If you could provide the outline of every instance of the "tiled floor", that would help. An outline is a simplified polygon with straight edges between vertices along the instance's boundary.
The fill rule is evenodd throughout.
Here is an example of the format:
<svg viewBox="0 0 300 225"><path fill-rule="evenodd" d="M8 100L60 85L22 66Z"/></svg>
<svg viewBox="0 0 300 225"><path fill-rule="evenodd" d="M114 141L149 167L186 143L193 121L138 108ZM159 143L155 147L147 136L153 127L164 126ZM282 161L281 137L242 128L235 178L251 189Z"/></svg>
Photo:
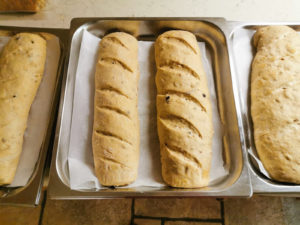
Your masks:
<svg viewBox="0 0 300 225"><path fill-rule="evenodd" d="M41 208L40 206L35 208L25 207L2 206L0 206L0 207L0 224L3 225L35 225L39 224Z"/></svg>
<svg viewBox="0 0 300 225"><path fill-rule="evenodd" d="M136 199L92 200L53 200L47 199L42 206L34 208L15 207L7 206L0 206L0 224L3 225L90 225L189 225L296 225L300 224L300 199L294 198L286 198L259 196L256 196L249 199L242 199L188 198L172 198L148 199L140 198Z"/></svg>

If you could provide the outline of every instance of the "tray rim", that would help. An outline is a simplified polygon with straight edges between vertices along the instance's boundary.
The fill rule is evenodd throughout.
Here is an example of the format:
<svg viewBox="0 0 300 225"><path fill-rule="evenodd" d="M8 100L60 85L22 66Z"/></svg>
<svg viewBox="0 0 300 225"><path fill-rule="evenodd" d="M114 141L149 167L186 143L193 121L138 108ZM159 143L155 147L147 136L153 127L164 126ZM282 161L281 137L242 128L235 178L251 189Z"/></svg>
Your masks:
<svg viewBox="0 0 300 225"><path fill-rule="evenodd" d="M18 33L21 32L42 32L47 33L53 35L58 38L61 52L59 62L57 69L55 86L52 94L51 113L48 122L47 131L43 141L35 168L28 182L25 186L21 187L12 188L0 187L4 190L9 192L0 197L0 205L7 205L30 206L35 206L39 205L41 199L42 193L43 182L45 174L45 170L50 163L49 160L49 156L51 147L52 131L55 125L56 116L56 107L58 103L58 97L61 83L62 71L65 58L67 38L66 40L65 36L69 29L44 28L34 27L3 26L0 26L0 30L10 31Z"/></svg>
<svg viewBox="0 0 300 225"><path fill-rule="evenodd" d="M223 32L226 40L227 40L223 27L226 22L224 18L203 18L199 17L191 18L174 17L162 18L155 18L139 17L135 18L127 17L108 17L104 18L98 17L93 17L89 18L72 18L69 36L68 55L64 72L62 92L60 102L54 146L50 171L50 176L48 193L48 197L52 199L93 199L129 197L200 197L204 196L221 197L231 196L240 197L252 197L252 190L251 181L249 175L248 166L244 162L243 164L240 176L234 184L228 188L222 191L207 191L205 192L201 191L197 192L195 191L191 192L187 190L183 191L178 190L174 191L163 190L159 187L159 191L147 191L146 186L143 190L137 191L132 191L117 189L116 193L103 191L99 192L91 191L86 191L71 190L60 178L57 172L57 165L58 141L62 119L62 113L64 106L64 100L66 92L66 87L69 59L73 36L80 27L85 26L96 21L103 20L131 20L138 21L173 20L200 21L211 23ZM240 142L243 161L247 162L247 155L244 150L243 133L239 128ZM239 117L237 112L238 125L240 129ZM153 190L156 188L150 188Z"/></svg>

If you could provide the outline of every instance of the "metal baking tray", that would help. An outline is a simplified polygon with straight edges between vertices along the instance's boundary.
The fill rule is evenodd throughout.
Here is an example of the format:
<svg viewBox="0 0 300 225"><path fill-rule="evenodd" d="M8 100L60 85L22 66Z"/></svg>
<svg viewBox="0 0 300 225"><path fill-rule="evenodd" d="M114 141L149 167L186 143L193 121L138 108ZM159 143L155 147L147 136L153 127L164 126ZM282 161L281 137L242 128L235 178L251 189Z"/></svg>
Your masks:
<svg viewBox="0 0 300 225"><path fill-rule="evenodd" d="M229 60L227 38L223 32L221 27L226 23L224 19L217 19L209 18L205 19L195 18L191 19L177 18L160 19L148 18L134 18L140 22L139 29L134 28L134 21L132 25L128 18L77 18L72 20L70 32L68 66L65 70L62 86L62 90L51 165L48 192L49 197L55 199L86 199L109 198L152 196L160 197L169 196L193 197L200 196L243 196L248 197L252 195L252 191L247 164L247 155L245 151L245 142L241 115L235 104ZM75 77L83 29L95 29L96 26L99 32L96 35L102 36L106 33L122 28L137 36L138 40L150 40L154 41L159 33L167 29L182 29L191 31L197 36L198 40L204 41L208 47L213 60L213 69L218 102L218 107L221 120L224 126L223 149L223 155L226 166L229 170L229 174L226 178L211 186L199 189L180 189L168 187L158 188L144 187L115 189L87 190L71 190L68 169L62 164L67 160L69 145L69 141L75 82Z"/></svg>
<svg viewBox="0 0 300 225"><path fill-rule="evenodd" d="M60 57L58 66L57 71L55 87L53 92L52 97L51 115L46 122L48 123L47 133L44 138L43 143L41 147L38 159L36 163L34 171L26 185L21 187L0 187L0 204L11 205L15 205L34 206L39 204L41 196L44 175L46 166L50 164L49 155L51 151L47 151L52 149L53 137L52 133L56 120L57 108L59 97L61 85L62 75L62 70L65 58L68 34L69 30L65 29L48 29L42 28L20 27L14 27L0 26L0 31L7 31L11 33L28 32L41 32L56 36L59 40L60 44Z"/></svg>
<svg viewBox="0 0 300 225"><path fill-rule="evenodd" d="M259 27L269 25L287 25L300 32L300 22L277 23L267 22L263 23L239 22L228 22L226 28L224 31L228 38L229 52L231 62L234 91L235 93L237 106L241 109L243 126L243 129L245 133L246 143L246 149L249 153L250 150L256 152L253 136L253 129L250 111L249 90L247 92L250 82L250 68L252 61L247 60L245 61L242 56L246 54L255 54L255 49L252 47L251 42L252 35ZM254 165L255 161L252 161L249 154L248 161L249 169L253 192L257 194L288 196L300 196L300 185L296 185L278 182L267 177ZM248 42L249 46L244 45Z"/></svg>

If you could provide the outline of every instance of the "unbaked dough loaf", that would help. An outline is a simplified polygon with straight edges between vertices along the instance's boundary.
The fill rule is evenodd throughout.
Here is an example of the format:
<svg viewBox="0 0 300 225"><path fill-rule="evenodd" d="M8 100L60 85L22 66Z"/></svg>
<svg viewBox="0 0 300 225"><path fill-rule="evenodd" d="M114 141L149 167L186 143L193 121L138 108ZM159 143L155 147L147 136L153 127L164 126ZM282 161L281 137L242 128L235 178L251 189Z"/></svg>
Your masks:
<svg viewBox="0 0 300 225"><path fill-rule="evenodd" d="M8 43L4 48L0 55L0 185L9 184L13 181L22 149L24 133L26 129L28 116L32 103L34 99L43 75L46 56L46 41L40 36L36 34L24 33L19 33L10 39Z"/></svg>
<svg viewBox="0 0 300 225"><path fill-rule="evenodd" d="M159 36L155 44L155 55L157 71L156 77L157 95L157 121L160 144L163 180L169 185L174 187L189 188L194 188L207 186L209 182L209 175L211 163L213 129L212 118L212 112L209 91L207 85L206 75L202 66L201 55L196 38L192 33L185 31L168 31Z"/></svg>
<svg viewBox="0 0 300 225"><path fill-rule="evenodd" d="M17 12L36 12L40 10L45 4L45 0L0 0L0 11L8 12L12 11Z"/></svg>
<svg viewBox="0 0 300 225"><path fill-rule="evenodd" d="M137 107L139 74L138 65L138 42L134 37L126 33L120 32L116 32L108 35L103 38L100 43L98 60L96 65L95 82L94 113L93 140L92 139L95 169L96 174L101 184L107 186L119 186L132 183L137 178L137 173L139 154L139 124Z"/></svg>
<svg viewBox="0 0 300 225"><path fill-rule="evenodd" d="M300 183L300 37L298 33L292 29L286 26L270 26L261 28L255 33L253 41L257 51L252 65L251 82L251 112L254 128L254 136L256 148L263 165L274 180L285 182Z"/></svg>

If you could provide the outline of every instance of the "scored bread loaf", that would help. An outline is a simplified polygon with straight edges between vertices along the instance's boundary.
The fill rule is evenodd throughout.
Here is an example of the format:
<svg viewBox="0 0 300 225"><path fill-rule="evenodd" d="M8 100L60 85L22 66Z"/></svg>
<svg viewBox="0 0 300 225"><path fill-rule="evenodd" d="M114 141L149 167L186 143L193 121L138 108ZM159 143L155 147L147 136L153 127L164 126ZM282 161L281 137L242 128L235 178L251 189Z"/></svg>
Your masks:
<svg viewBox="0 0 300 225"><path fill-rule="evenodd" d="M206 75L202 66L201 55L196 38L192 33L185 31L168 31L159 36L155 44L155 55L157 71L156 77L157 95L157 121L160 144L163 180L169 185L174 187L189 188L194 188L207 186L209 182L209 175L211 163L213 129L212 118L212 112L209 91L207 85Z"/></svg>
<svg viewBox="0 0 300 225"><path fill-rule="evenodd" d="M139 129L138 110L137 110L139 71L138 66L138 42L134 37L126 33L120 32L116 32L105 36L100 42L98 59L96 67L95 79L94 116L93 135L92 142L94 158L95 171L100 183L105 186L119 186L129 184L135 180L137 176L139 153Z"/></svg>
<svg viewBox="0 0 300 225"><path fill-rule="evenodd" d="M43 75L46 57L46 41L40 36L36 34L24 33L19 33L11 38L0 54L0 185L9 184L13 181L21 153L22 149L24 133L26 129L28 116L31 106L36 94Z"/></svg>
<svg viewBox="0 0 300 225"><path fill-rule="evenodd" d="M251 113L254 129L254 138L256 147L259 157L267 171L274 180L285 182L300 183L300 35L294 30L286 26L269 26L261 28L255 33L253 41L254 45L257 49L252 65L251 82Z"/></svg>

